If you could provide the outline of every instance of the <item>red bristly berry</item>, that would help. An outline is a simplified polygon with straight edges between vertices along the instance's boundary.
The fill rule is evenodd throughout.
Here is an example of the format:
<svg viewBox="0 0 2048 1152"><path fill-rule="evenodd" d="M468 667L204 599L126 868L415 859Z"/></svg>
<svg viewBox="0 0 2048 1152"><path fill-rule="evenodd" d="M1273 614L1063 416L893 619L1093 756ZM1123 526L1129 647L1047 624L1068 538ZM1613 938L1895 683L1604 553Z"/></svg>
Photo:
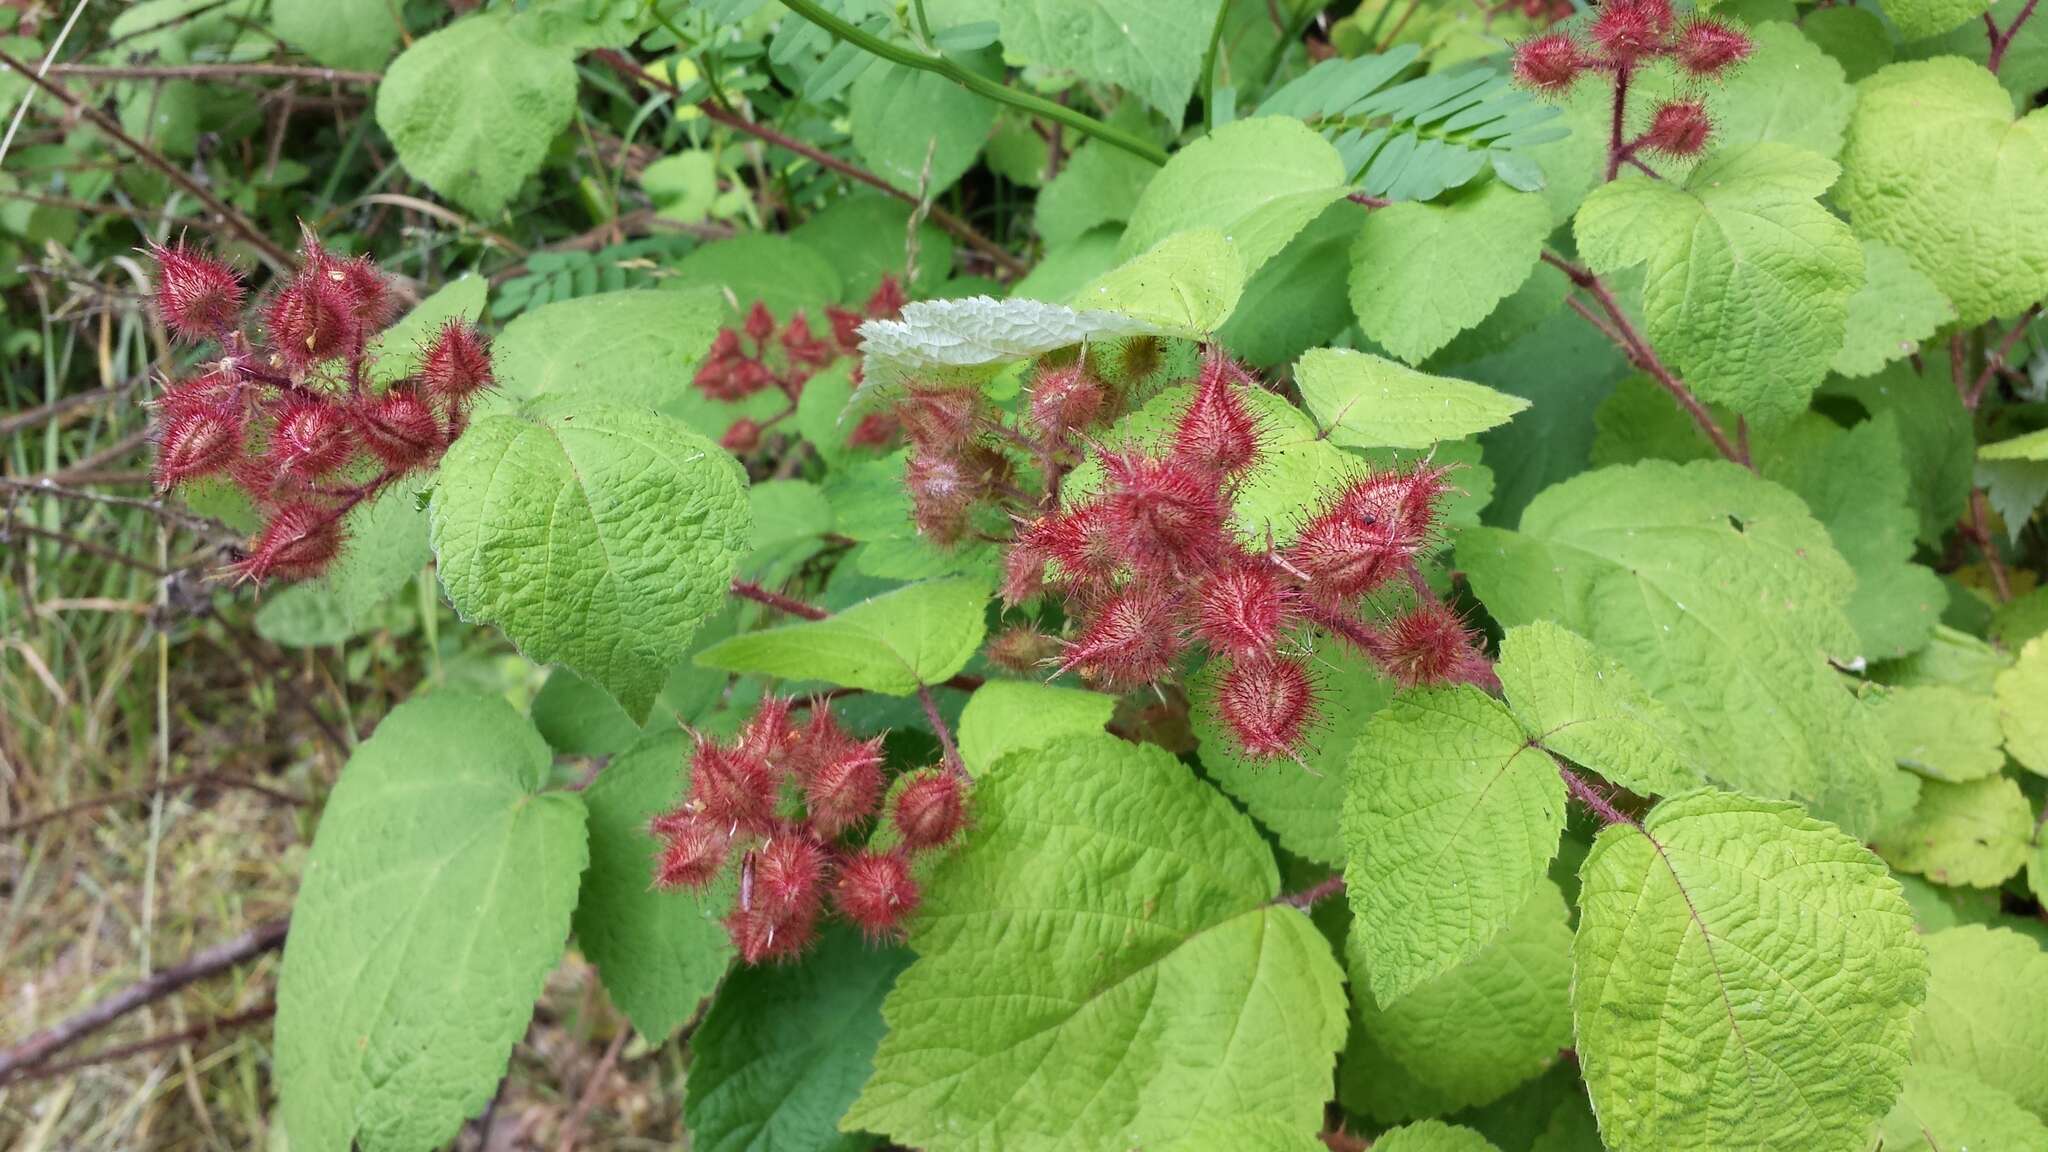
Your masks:
<svg viewBox="0 0 2048 1152"><path fill-rule="evenodd" d="M167 491L188 480L226 471L235 463L244 448L242 423L235 417L213 409L196 407L176 413L160 428L154 484L159 491Z"/></svg>
<svg viewBox="0 0 2048 1152"><path fill-rule="evenodd" d="M1748 35L1733 25L1715 19L1697 19L1684 26L1677 39L1673 54L1680 66L1691 75L1704 78L1718 77L1748 57L1754 48Z"/></svg>
<svg viewBox="0 0 2048 1152"><path fill-rule="evenodd" d="M1271 565L1252 563L1235 565L1211 573L1199 589L1194 616L1196 634L1217 653L1240 658L1263 658L1271 655L1294 611L1295 592L1283 585L1278 572Z"/></svg>
<svg viewBox="0 0 2048 1152"><path fill-rule="evenodd" d="M1306 732L1316 713L1314 686L1308 668L1300 661L1284 658L1265 660L1234 660L1217 687L1216 710L1240 746L1250 756L1267 759L1297 756Z"/></svg>
<svg viewBox="0 0 2048 1152"><path fill-rule="evenodd" d="M1205 358L1190 405L1176 422L1171 459L1221 477L1234 477L1256 461L1260 453L1259 424L1239 393L1239 369L1218 352Z"/></svg>
<svg viewBox="0 0 2048 1152"><path fill-rule="evenodd" d="M790 754L791 770L802 787L809 824L818 836L831 839L874 815L884 784L881 768L883 739L859 740L843 731L823 704L815 704L811 718Z"/></svg>
<svg viewBox="0 0 2048 1152"><path fill-rule="evenodd" d="M270 434L268 462L278 475L309 480L329 475L344 465L356 451L348 423L336 406L306 399L294 399L285 404L277 417Z"/></svg>
<svg viewBox="0 0 2048 1152"><path fill-rule="evenodd" d="M1004 630L988 642L985 653L990 663L1014 672L1029 672L1053 660L1058 654L1058 640L1034 628L1020 626Z"/></svg>
<svg viewBox="0 0 2048 1152"><path fill-rule="evenodd" d="M822 902L827 880L828 858L824 845L810 835L785 831L772 836L753 856L753 907L781 924L814 916Z"/></svg>
<svg viewBox="0 0 2048 1152"><path fill-rule="evenodd" d="M726 830L698 813L678 812L657 817L650 830L665 842L656 855L655 886L666 889L683 888L701 890L709 886L723 868L731 843Z"/></svg>
<svg viewBox="0 0 2048 1152"><path fill-rule="evenodd" d="M976 442L980 436L985 403L979 390L971 387L915 386L909 389L896 408L907 437L921 454L954 452Z"/></svg>
<svg viewBox="0 0 2048 1152"><path fill-rule="evenodd" d="M1128 587L1099 605L1064 654L1061 672L1078 670L1088 678L1112 689L1130 689L1166 676L1182 645L1174 598L1154 580Z"/></svg>
<svg viewBox="0 0 2048 1152"><path fill-rule="evenodd" d="M244 387L237 376L226 370L214 370L195 377L169 383L156 402L159 427L165 426L190 413L205 411L224 418L242 421L244 413Z"/></svg>
<svg viewBox="0 0 2048 1152"><path fill-rule="evenodd" d="M1088 371L1084 362L1079 361L1065 366L1041 369L1032 387L1028 407L1030 419L1044 434L1057 440L1094 424L1107 411L1108 395L1105 386Z"/></svg>
<svg viewBox="0 0 2048 1152"><path fill-rule="evenodd" d="M1573 36L1563 32L1550 32L1522 41L1515 49L1513 61L1513 78L1523 86L1546 95L1562 95L1576 83L1590 63Z"/></svg>
<svg viewBox="0 0 2048 1152"><path fill-rule="evenodd" d="M815 937L815 916L801 917L781 922L758 910L736 908L725 918L725 926L736 951L745 964L756 966L772 962L789 962L799 958Z"/></svg>
<svg viewBox="0 0 2048 1152"><path fill-rule="evenodd" d="M884 273L877 287L864 302L864 310L868 318L879 319L897 318L908 301L900 283L894 275Z"/></svg>
<svg viewBox="0 0 2048 1152"><path fill-rule="evenodd" d="M734 455L744 455L759 449L762 438L762 426L754 420L742 418L733 422L720 437L720 446Z"/></svg>
<svg viewBox="0 0 2048 1152"><path fill-rule="evenodd" d="M1640 137L1637 146L1658 155L1680 159L1695 156L1703 151L1712 131L1712 121L1704 103L1694 98L1669 101L1657 109L1649 129Z"/></svg>
<svg viewBox="0 0 2048 1152"><path fill-rule="evenodd" d="M891 815L894 828L905 847L915 852L943 847L953 840L965 826L965 795L961 776L942 769L928 769L913 776L896 795Z"/></svg>
<svg viewBox="0 0 2048 1152"><path fill-rule="evenodd" d="M858 927L870 942L900 939L904 923L918 908L921 897L907 858L899 852L861 852L848 858L840 865L834 891L834 905L845 919Z"/></svg>
<svg viewBox="0 0 2048 1152"><path fill-rule="evenodd" d="M1589 30L1590 37L1616 62L1625 65L1665 51L1672 30L1673 14L1669 0L1604 0Z"/></svg>
<svg viewBox="0 0 2048 1152"><path fill-rule="evenodd" d="M1493 677L1488 662L1476 646L1478 637L1449 606L1431 597L1394 620L1383 636L1379 650L1372 653L1388 674L1404 687L1461 682L1485 684Z"/></svg>
<svg viewBox="0 0 2048 1152"><path fill-rule="evenodd" d="M349 259L326 258L325 271L328 278L338 289L338 298L363 331L373 331L383 328L396 314L398 303L390 291L388 282L368 256L360 256Z"/></svg>
<svg viewBox="0 0 2048 1152"><path fill-rule="evenodd" d="M269 578L301 579L319 574L339 553L343 540L341 517L332 510L309 504L290 504L281 508L270 517L253 542L250 554L234 568L241 579L259 581Z"/></svg>
<svg viewBox="0 0 2048 1152"><path fill-rule="evenodd" d="M174 336L192 342L219 338L236 325L247 292L240 277L229 264L190 248L181 241L169 247L151 243L147 250L158 266L155 300L159 316Z"/></svg>
<svg viewBox="0 0 2048 1152"><path fill-rule="evenodd" d="M264 316L273 347L288 365L299 371L346 353L354 343L359 326L337 285L316 267L309 267L287 284L271 299Z"/></svg>
<svg viewBox="0 0 2048 1152"><path fill-rule="evenodd" d="M763 302L756 300L748 311L743 324L745 334L759 345L763 344L773 336L776 325L773 315Z"/></svg>
<svg viewBox="0 0 2048 1152"><path fill-rule="evenodd" d="M1225 526L1228 504L1213 475L1175 458L1161 459L1134 451L1102 454L1104 492L1100 499L1105 528L1118 555L1138 570L1161 574L1189 575L1212 564L1228 543Z"/></svg>
<svg viewBox="0 0 2048 1152"><path fill-rule="evenodd" d="M365 398L356 411L356 427L364 444L390 471L403 472L422 464L446 447L443 428L433 409L418 392L408 387L395 387L379 395Z"/></svg>
<svg viewBox="0 0 2048 1152"><path fill-rule="evenodd" d="M431 396L452 402L464 402L493 384L493 371L487 345L475 328L460 319L452 319L444 324L422 358L419 373L420 381Z"/></svg>
<svg viewBox="0 0 2048 1152"><path fill-rule="evenodd" d="M1121 563L1106 511L1100 501L1075 506L1064 513L1048 514L1035 521L1020 534L1017 547L1029 549L1059 565L1062 582L1088 590L1105 586L1115 577Z"/></svg>
<svg viewBox="0 0 2048 1152"><path fill-rule="evenodd" d="M1412 470L1376 472L1351 483L1326 510L1311 518L1285 553L1289 564L1307 576L1312 593L1346 600L1369 592L1383 584L1428 546L1434 526L1435 503L1443 490L1442 471L1424 466Z"/></svg>
<svg viewBox="0 0 2048 1152"><path fill-rule="evenodd" d="M692 756L690 796L696 810L729 834L763 835L774 828L780 791L780 775L763 757L746 754L699 736Z"/></svg>
<svg viewBox="0 0 2048 1152"><path fill-rule="evenodd" d="M794 698L770 696L763 698L737 738L736 746L741 754L771 761L778 760L788 755L801 739L801 732L793 720L796 704Z"/></svg>

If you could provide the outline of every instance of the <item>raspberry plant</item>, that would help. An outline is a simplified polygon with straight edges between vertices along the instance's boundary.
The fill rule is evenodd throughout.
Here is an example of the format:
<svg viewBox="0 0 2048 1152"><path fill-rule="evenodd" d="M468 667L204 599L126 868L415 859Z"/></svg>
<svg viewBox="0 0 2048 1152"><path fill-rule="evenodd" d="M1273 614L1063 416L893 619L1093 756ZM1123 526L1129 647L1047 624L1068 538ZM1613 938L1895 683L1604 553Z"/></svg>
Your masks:
<svg viewBox="0 0 2048 1152"><path fill-rule="evenodd" d="M265 207L287 194L216 197L233 122L179 150L65 86L111 73L1 65L32 86L206 208L209 237L148 232L152 317L166 338L149 409L159 503L123 502L211 532L191 571L167 568L156 618L238 616L276 646L386 661L408 694L324 777L275 994L274 1111L294 1150L480 1145L528 1029L617 1030L556 1140L572 1146L611 1075L653 1086L659 1138L708 1148L1600 1150L2048 1148L2048 851L2040 831L2048 763L2043 301L2048 298L2048 83L2034 3L1712 6L1090 0L482 5L391 37L276 0L276 36L375 96L308 221ZM244 79L311 79L245 61L237 26L187 14L195 38L147 42ZM18 259L56 232L0 216ZM49 1055L0 1053L0 1083ZM283 112L271 156L306 147ZM98 187L25 192L62 206ZM32 548L67 538L24 518ZM380 164L355 203L335 190Z"/></svg>

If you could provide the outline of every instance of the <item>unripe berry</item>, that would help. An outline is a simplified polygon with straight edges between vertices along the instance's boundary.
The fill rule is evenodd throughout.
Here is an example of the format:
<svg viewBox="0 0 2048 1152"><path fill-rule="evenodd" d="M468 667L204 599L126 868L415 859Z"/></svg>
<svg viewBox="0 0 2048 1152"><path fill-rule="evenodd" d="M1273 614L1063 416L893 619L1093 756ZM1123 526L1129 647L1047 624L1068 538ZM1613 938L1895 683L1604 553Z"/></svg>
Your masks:
<svg viewBox="0 0 2048 1152"><path fill-rule="evenodd" d="M1195 612L1195 633L1217 653L1239 658L1262 658L1270 655L1294 612L1294 592L1281 583L1276 570L1270 565L1253 563L1235 565L1212 572L1200 586Z"/></svg>
<svg viewBox="0 0 2048 1152"><path fill-rule="evenodd" d="M1327 597L1348 599L1373 591L1428 547L1435 524L1436 501L1444 490L1442 470L1427 467L1376 472L1351 483L1326 510L1311 518L1286 552L1288 563L1308 576L1311 592Z"/></svg>
<svg viewBox="0 0 2048 1152"><path fill-rule="evenodd" d="M892 812L892 822L903 845L913 853L946 846L959 834L965 823L965 795L961 776L943 769L928 769L913 776L896 795Z"/></svg>
<svg viewBox="0 0 2048 1152"><path fill-rule="evenodd" d="M158 266L155 301L159 315L168 329L178 338L194 341L219 338L236 324L247 292L238 274L228 264L188 247L181 241L169 247L150 243L148 250Z"/></svg>
<svg viewBox="0 0 2048 1152"><path fill-rule="evenodd" d="M1172 443L1172 460L1224 478L1237 475L1257 461L1260 454L1259 424L1238 392L1240 370L1220 353L1212 353L1205 359L1190 405L1177 422Z"/></svg>
<svg viewBox="0 0 2048 1152"><path fill-rule="evenodd" d="M1105 414L1108 403L1107 389L1087 369L1084 362L1078 361L1068 365L1040 370L1034 382L1029 399L1028 411L1031 421L1046 435L1056 440L1093 425Z"/></svg>
<svg viewBox="0 0 2048 1152"><path fill-rule="evenodd" d="M987 643L986 655L990 663L1013 672L1030 672L1051 661L1058 653L1058 640L1031 627L1013 627L998 634Z"/></svg>
<svg viewBox="0 0 2048 1152"><path fill-rule="evenodd" d="M166 491L187 480L227 470L240 456L243 446L243 428L239 419L213 409L199 408L178 413L163 424L158 439L155 483L158 491Z"/></svg>
<svg viewBox="0 0 2048 1152"><path fill-rule="evenodd" d="M1450 607L1432 597L1395 619L1385 633L1380 650L1373 653L1387 673L1403 687L1462 682L1486 685L1494 678L1488 663L1476 646L1478 637Z"/></svg>
<svg viewBox="0 0 2048 1152"><path fill-rule="evenodd" d="M921 453L953 453L979 440L985 404L977 388L922 385L911 387L896 408L909 441Z"/></svg>
<svg viewBox="0 0 2048 1152"><path fill-rule="evenodd" d="M1228 545L1225 523L1228 507L1215 476L1175 459L1158 459L1136 452L1106 453L1101 458L1105 483L1101 501L1106 529L1119 556L1139 570L1165 574L1189 574L1211 565Z"/></svg>
<svg viewBox="0 0 2048 1152"><path fill-rule="evenodd" d="M692 755L690 797L697 810L729 834L765 835L774 828L780 787L779 773L760 756L748 755L699 736Z"/></svg>
<svg viewBox="0 0 2048 1152"><path fill-rule="evenodd" d="M762 426L754 420L743 418L735 421L720 437L720 446L727 451L736 455L743 455L759 448L762 437Z"/></svg>
<svg viewBox="0 0 2048 1152"><path fill-rule="evenodd" d="M1046 573L1047 556L1039 549L1020 541L1014 543L1004 558L1004 576L999 591L1005 607L1015 607L1037 598L1043 592Z"/></svg>
<svg viewBox="0 0 2048 1152"><path fill-rule="evenodd" d="M340 410L331 405L310 400L296 399L287 402L275 422L270 435L268 464L281 476L303 479L315 479L329 474L348 462L355 449L348 422Z"/></svg>
<svg viewBox="0 0 2048 1152"><path fill-rule="evenodd" d="M657 818L651 830L664 841L656 855L655 886L664 889L686 888L700 890L709 886L721 871L730 847L730 840L725 831L698 813L680 812Z"/></svg>
<svg viewBox="0 0 2048 1152"><path fill-rule="evenodd" d="M840 865L834 891L834 905L845 919L859 927L869 941L896 940L902 936L904 923L920 904L920 892L912 876L908 859L900 853L861 852L850 857Z"/></svg>
<svg viewBox="0 0 2048 1152"><path fill-rule="evenodd" d="M439 331L423 357L419 374L422 383L430 395L452 402L465 401L493 384L493 370L487 346L475 328L460 319L450 319Z"/></svg>
<svg viewBox="0 0 2048 1152"><path fill-rule="evenodd" d="M1753 43L1747 34L1733 25L1715 19L1698 19L1687 24L1680 32L1674 54L1681 67L1692 75L1704 78L1719 77L1748 57L1753 49Z"/></svg>
<svg viewBox="0 0 2048 1152"><path fill-rule="evenodd" d="M1672 29L1673 15L1669 0L1605 0L1590 28L1591 38L1617 63L1628 64L1663 51Z"/></svg>
<svg viewBox="0 0 2048 1152"><path fill-rule="evenodd" d="M839 727L822 703L813 706L811 721L804 729L789 758L791 769L803 789L807 814L812 830L822 838L831 839L874 815L884 787L881 769L883 758L881 737L865 741L854 738Z"/></svg>
<svg viewBox="0 0 2048 1152"><path fill-rule="evenodd" d="M826 313L834 343L842 354L852 354L858 350L861 342L857 329L868 318L859 313L835 306L827 306Z"/></svg>
<svg viewBox="0 0 2048 1152"><path fill-rule="evenodd" d="M834 349L813 335L805 315L800 312L795 314L786 322L779 336L785 354L792 363L815 369L829 363L835 356Z"/></svg>
<svg viewBox="0 0 2048 1152"><path fill-rule="evenodd" d="M1513 61L1513 77L1522 86L1545 95L1561 95L1569 91L1581 76L1589 63L1577 41L1567 33L1551 32L1522 41L1515 49Z"/></svg>
<svg viewBox="0 0 2048 1152"><path fill-rule="evenodd" d="M245 410L243 399L245 389L238 376L228 369L216 369L188 379L169 383L156 402L159 426L166 426L184 416L202 411L239 422L243 420Z"/></svg>
<svg viewBox="0 0 2048 1152"><path fill-rule="evenodd" d="M725 918L725 927L738 955L744 963L753 966L774 962L789 962L799 958L815 937L815 914L780 921L757 910L737 908Z"/></svg>
<svg viewBox="0 0 2048 1152"><path fill-rule="evenodd" d="M348 259L325 258L324 270L329 282L337 287L337 297L362 331L376 331L387 325L396 313L398 303L390 291L388 282L367 255Z"/></svg>
<svg viewBox="0 0 2048 1152"><path fill-rule="evenodd" d="M885 273L877 287L864 302L864 310L868 318L881 319L897 318L908 301L900 283L894 275Z"/></svg>
<svg viewBox="0 0 2048 1152"><path fill-rule="evenodd" d="M312 504L290 504L281 508L270 517L252 543L250 554L234 568L241 580L260 581L274 577L289 580L301 579L320 574L339 552L343 541L341 518L332 511Z"/></svg>
<svg viewBox="0 0 2048 1152"><path fill-rule="evenodd" d="M445 446L444 433L438 417L416 390L408 387L393 387L380 395L365 397L356 409L356 428L365 446L390 470L402 472L422 464Z"/></svg>
<svg viewBox="0 0 2048 1152"><path fill-rule="evenodd" d="M1175 617L1176 604L1167 591L1157 586L1158 582L1137 583L1107 598L1094 611L1065 653L1061 671L1078 670L1087 678L1109 688L1121 690L1137 687L1168 675L1181 646L1180 626Z"/></svg>
<svg viewBox="0 0 2048 1152"><path fill-rule="evenodd" d="M1062 582L1083 587L1106 586L1115 576L1121 566L1120 553L1110 531L1110 524L1104 505L1098 500L1073 507L1063 513L1050 513L1036 520L1020 534L1018 546L1031 548L1058 565Z"/></svg>
<svg viewBox="0 0 2048 1152"><path fill-rule="evenodd" d="M300 370L344 354L354 345L359 327L340 288L317 267L308 267L275 295L265 311L266 324L273 346L289 365Z"/></svg>
<svg viewBox="0 0 2048 1152"><path fill-rule="evenodd" d="M746 335L758 344L763 344L774 334L776 325L773 315L763 302L756 300L752 305L744 321L744 330Z"/></svg>
<svg viewBox="0 0 2048 1152"><path fill-rule="evenodd" d="M1674 158L1694 157L1704 150L1712 129L1712 121L1704 103L1694 98L1669 101L1657 109L1650 127L1640 139L1640 146L1656 154Z"/></svg>
<svg viewBox="0 0 2048 1152"><path fill-rule="evenodd" d="M824 846L812 836L794 831L775 834L753 854L752 907L781 924L814 916L822 901L827 879L828 858Z"/></svg>
<svg viewBox="0 0 2048 1152"><path fill-rule="evenodd" d="M795 705L793 698L770 695L763 698L739 733L737 747L740 753L773 763L778 762L789 754L800 738L800 732L793 720Z"/></svg>
<svg viewBox="0 0 2048 1152"><path fill-rule="evenodd" d="M1297 757L1307 729L1316 714L1314 687L1307 666L1294 659L1235 660L1218 686L1216 700L1218 713L1246 754L1261 758Z"/></svg>

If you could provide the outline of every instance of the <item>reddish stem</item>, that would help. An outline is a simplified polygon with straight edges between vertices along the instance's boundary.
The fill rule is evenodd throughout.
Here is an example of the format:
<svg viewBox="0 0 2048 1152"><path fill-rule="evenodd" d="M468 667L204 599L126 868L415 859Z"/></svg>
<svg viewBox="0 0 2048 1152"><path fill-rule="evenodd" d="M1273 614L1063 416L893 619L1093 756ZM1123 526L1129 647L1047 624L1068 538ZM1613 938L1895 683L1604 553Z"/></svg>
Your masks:
<svg viewBox="0 0 2048 1152"><path fill-rule="evenodd" d="M1344 878L1342 873L1337 873L1306 889L1293 893L1283 894L1275 902L1306 910L1322 900L1340 893L1344 890Z"/></svg>
<svg viewBox="0 0 2048 1152"><path fill-rule="evenodd" d="M951 731L940 713L929 686L920 684L917 689L917 696L929 722L942 747L947 770L964 780L970 778Z"/></svg>
<svg viewBox="0 0 2048 1152"><path fill-rule="evenodd" d="M1998 71L2006 52L2022 27L2035 12L2039 0L2028 0L2011 24L2001 32L1988 10L1983 16L1989 42L1989 53L1987 59L1987 68L1995 75Z"/></svg>
<svg viewBox="0 0 2048 1152"><path fill-rule="evenodd" d="M1622 164L1629 159L1630 149L1624 139L1627 95L1631 72L1628 66L1616 68L1612 101L1610 134L1605 180L1611 182L1616 178Z"/></svg>
<svg viewBox="0 0 2048 1152"><path fill-rule="evenodd" d="M1640 828L1639 822L1619 809L1587 781L1569 769L1560 764L1558 769L1572 797L1590 810L1606 825L1623 824Z"/></svg>
<svg viewBox="0 0 2048 1152"><path fill-rule="evenodd" d="M788 596L767 589L756 582L734 579L730 586L731 593L803 619L813 621L825 619L831 614L825 610Z"/></svg>

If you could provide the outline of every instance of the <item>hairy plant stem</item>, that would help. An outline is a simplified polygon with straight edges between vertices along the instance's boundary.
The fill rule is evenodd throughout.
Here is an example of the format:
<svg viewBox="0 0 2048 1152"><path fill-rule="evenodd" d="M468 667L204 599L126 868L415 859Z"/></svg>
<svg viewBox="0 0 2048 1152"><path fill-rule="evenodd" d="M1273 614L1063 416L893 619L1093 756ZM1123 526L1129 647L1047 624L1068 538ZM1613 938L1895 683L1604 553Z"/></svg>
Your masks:
<svg viewBox="0 0 2048 1152"><path fill-rule="evenodd" d="M1640 823L1617 807L1587 780L1560 764L1558 769L1572 797L1594 813L1606 825L1624 824L1640 829Z"/></svg>
<svg viewBox="0 0 2048 1152"><path fill-rule="evenodd" d="M1159 146L1053 101L998 83L971 71L942 56L927 55L910 48L886 41L848 22L812 0L782 0L786 8L836 36L892 63L937 74L981 96L1057 122L1163 167L1168 155Z"/></svg>
<svg viewBox="0 0 2048 1152"><path fill-rule="evenodd" d="M1344 889L1344 876L1340 871L1308 888L1292 893L1283 894L1273 902L1277 904L1284 904L1305 910L1326 898L1341 893Z"/></svg>
<svg viewBox="0 0 2048 1152"><path fill-rule="evenodd" d="M730 586L731 593L740 597L810 621L824 620L831 614L827 611L794 598L769 590L757 582L734 579Z"/></svg>
<svg viewBox="0 0 2048 1152"><path fill-rule="evenodd" d="M964 780L970 777L960 754L954 737L939 710L935 699L928 685L918 684L917 695L926 717L942 747L945 766L948 771Z"/></svg>
<svg viewBox="0 0 2048 1152"><path fill-rule="evenodd" d="M1648 374L1677 402L1724 458L1754 470L1754 466L1744 448L1731 440L1706 408L1682 381L1666 367L1645 338L1640 334L1603 281L1590 270L1546 250L1541 259L1565 273L1572 283L1592 297L1604 315L1604 320L1595 316L1578 301L1572 301L1577 311L1621 348L1633 364Z"/></svg>
<svg viewBox="0 0 2048 1152"><path fill-rule="evenodd" d="M1621 165L1629 159L1631 150L1625 140L1625 127L1627 94L1632 70L1626 66L1616 68L1612 99L1610 134L1605 180L1611 182L1617 178Z"/></svg>
<svg viewBox="0 0 2048 1152"><path fill-rule="evenodd" d="M1994 75L1998 72L2006 52L2022 27L2034 14L2039 0L2028 0L2009 26L2001 31L1988 10L1982 16L1989 43L1989 49L1986 66Z"/></svg>

